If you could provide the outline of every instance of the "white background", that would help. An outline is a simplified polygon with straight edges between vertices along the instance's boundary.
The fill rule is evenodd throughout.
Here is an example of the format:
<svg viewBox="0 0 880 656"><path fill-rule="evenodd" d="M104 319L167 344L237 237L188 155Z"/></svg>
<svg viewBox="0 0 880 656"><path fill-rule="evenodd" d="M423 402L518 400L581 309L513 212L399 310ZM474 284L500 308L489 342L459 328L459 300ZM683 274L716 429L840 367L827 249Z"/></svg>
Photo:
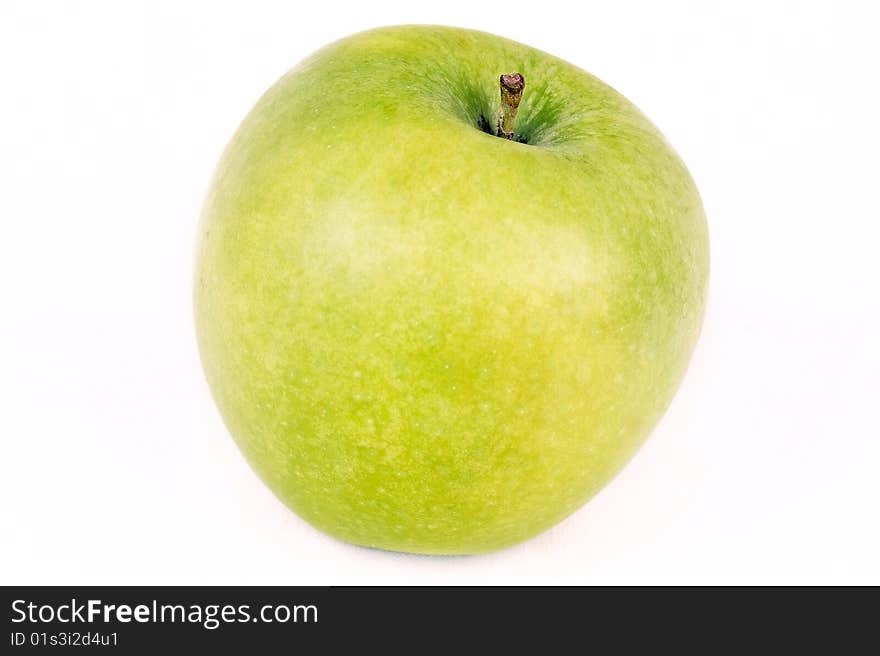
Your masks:
<svg viewBox="0 0 880 656"><path fill-rule="evenodd" d="M704 2L389 2L248 2L234 4L159 2L4 2L0 11L0 491L0 583L154 584L880 583L880 274L878 20L867 3L729 3L724 10ZM191 320L191 271L197 215L214 166L232 132L260 94L297 61L324 44L365 28L418 21L490 30L554 53L596 74L629 97L662 129L687 163L702 192L710 223L713 268L706 326L684 385L651 439L621 475L580 512L531 542L489 556L448 558L397 555L348 546L320 534L283 507L252 474L225 431L202 378Z"/></svg>

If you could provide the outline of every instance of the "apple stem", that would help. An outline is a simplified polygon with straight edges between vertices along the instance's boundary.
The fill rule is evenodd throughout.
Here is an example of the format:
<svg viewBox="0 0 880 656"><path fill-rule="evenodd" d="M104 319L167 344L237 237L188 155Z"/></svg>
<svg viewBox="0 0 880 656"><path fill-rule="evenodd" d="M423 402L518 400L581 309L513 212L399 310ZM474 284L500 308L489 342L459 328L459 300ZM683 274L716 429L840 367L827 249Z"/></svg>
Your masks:
<svg viewBox="0 0 880 656"><path fill-rule="evenodd" d="M514 123L525 85L525 78L519 73L513 73L500 75L501 107L497 125L497 136L510 140L514 140Z"/></svg>

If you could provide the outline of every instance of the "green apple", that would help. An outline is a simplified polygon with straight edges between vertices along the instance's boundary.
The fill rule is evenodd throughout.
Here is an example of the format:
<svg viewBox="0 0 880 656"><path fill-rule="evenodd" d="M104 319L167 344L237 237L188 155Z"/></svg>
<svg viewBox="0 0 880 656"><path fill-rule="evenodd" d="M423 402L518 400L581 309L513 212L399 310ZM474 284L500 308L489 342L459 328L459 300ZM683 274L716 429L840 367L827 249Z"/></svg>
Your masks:
<svg viewBox="0 0 880 656"><path fill-rule="evenodd" d="M699 195L685 166L657 129L627 99L589 74L544 52L487 33L442 27L405 26L377 29L333 43L302 62L264 95L244 121L222 157L204 207L199 238L195 292L197 335L206 376L226 424L251 467L281 500L311 524L347 542L384 549L432 554L467 554L495 550L532 537L574 512L614 476L641 445L666 408L683 376L701 326L708 273L707 227Z"/></svg>

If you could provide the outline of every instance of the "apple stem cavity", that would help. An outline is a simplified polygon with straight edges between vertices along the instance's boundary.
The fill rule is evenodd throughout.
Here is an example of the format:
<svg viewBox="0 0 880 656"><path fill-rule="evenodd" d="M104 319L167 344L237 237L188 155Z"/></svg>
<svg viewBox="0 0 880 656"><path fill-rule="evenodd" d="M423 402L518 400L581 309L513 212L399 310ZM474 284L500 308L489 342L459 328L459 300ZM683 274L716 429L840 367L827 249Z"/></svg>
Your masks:
<svg viewBox="0 0 880 656"><path fill-rule="evenodd" d="M497 136L510 140L515 140L514 124L525 85L525 79L523 75L516 73L504 74L500 75L501 107L497 125Z"/></svg>

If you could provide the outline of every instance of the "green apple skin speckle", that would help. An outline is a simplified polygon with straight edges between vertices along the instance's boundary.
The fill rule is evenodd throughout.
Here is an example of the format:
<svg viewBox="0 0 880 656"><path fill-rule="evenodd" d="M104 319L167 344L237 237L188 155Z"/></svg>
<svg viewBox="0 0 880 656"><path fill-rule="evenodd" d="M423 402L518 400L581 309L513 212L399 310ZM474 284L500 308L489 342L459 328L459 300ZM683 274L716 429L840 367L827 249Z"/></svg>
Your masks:
<svg viewBox="0 0 880 656"><path fill-rule="evenodd" d="M633 455L668 406L687 366L702 321L708 273L707 225L698 192L684 165L656 128L624 97L591 75L544 52L486 33L443 27L405 26L371 30L332 44L301 63L263 96L241 125L222 157L206 201L200 225L195 290L197 336L206 377L226 424L251 467L281 500L312 525L347 542L382 549L430 554L474 554L510 546L552 527L595 495ZM499 74L522 72L527 83L516 122L517 141L504 140L477 128L495 122L500 107Z"/></svg>

